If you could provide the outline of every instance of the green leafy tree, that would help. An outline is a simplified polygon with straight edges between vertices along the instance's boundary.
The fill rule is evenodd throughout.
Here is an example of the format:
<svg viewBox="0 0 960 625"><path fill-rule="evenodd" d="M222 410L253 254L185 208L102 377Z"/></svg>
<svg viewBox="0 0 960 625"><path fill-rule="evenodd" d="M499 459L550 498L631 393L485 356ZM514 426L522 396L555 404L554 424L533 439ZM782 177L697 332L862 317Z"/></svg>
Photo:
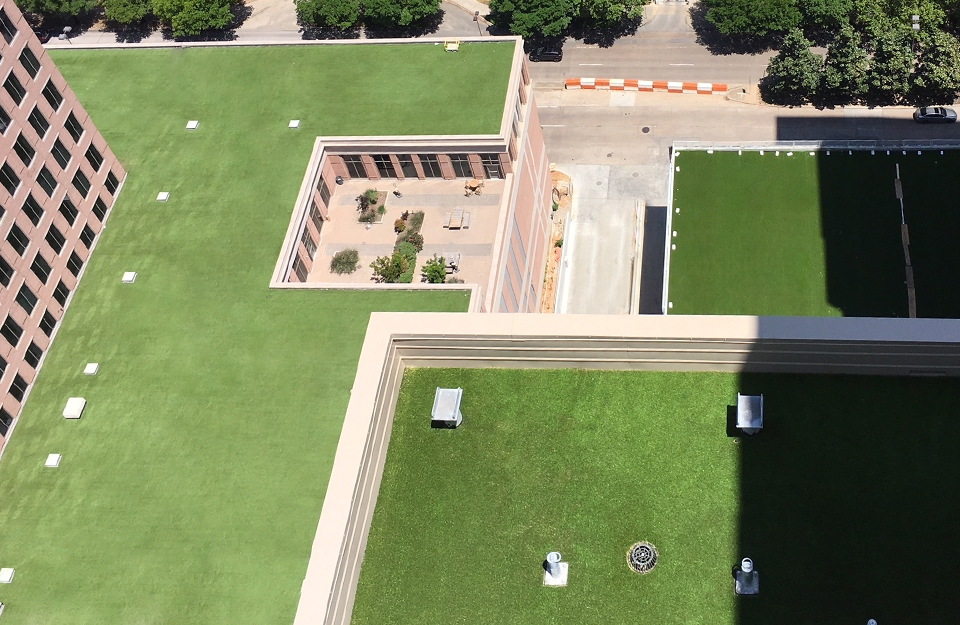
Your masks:
<svg viewBox="0 0 960 625"><path fill-rule="evenodd" d="M762 87L764 99L770 102L793 105L799 105L816 95L823 62L821 57L810 51L812 43L806 39L802 31L798 28L790 31L786 36L778 54L770 61Z"/></svg>
<svg viewBox="0 0 960 625"><path fill-rule="evenodd" d="M366 18L373 23L389 26L408 26L424 18L437 14L440 9L440 0L366 0L364 6Z"/></svg>
<svg viewBox="0 0 960 625"><path fill-rule="evenodd" d="M812 30L825 30L834 31L849 22L849 17L853 8L852 0L797 0L797 5L802 17L803 26Z"/></svg>
<svg viewBox="0 0 960 625"><path fill-rule="evenodd" d="M383 256L379 257L370 265L374 272L374 277L378 282L391 283L395 283L399 281L402 274L406 273L409 268L409 262L407 258L399 252L395 252L390 256Z"/></svg>
<svg viewBox="0 0 960 625"><path fill-rule="evenodd" d="M853 0L853 9L851 13L851 23L857 31L861 33L863 41L870 50L875 48L874 44L892 28L892 21L886 11L885 0Z"/></svg>
<svg viewBox="0 0 960 625"><path fill-rule="evenodd" d="M925 38L912 79L911 92L917 103L928 104L952 104L960 91L960 42L952 35L941 31L937 31Z"/></svg>
<svg viewBox="0 0 960 625"><path fill-rule="evenodd" d="M326 26L345 30L354 26L360 19L361 6L359 0L295 0L298 15L302 22L318 26Z"/></svg>
<svg viewBox="0 0 960 625"><path fill-rule="evenodd" d="M849 25L844 25L828 48L825 60L820 89L821 98L835 104L845 104L858 101L866 95L867 85L868 58L859 34Z"/></svg>
<svg viewBox="0 0 960 625"><path fill-rule="evenodd" d="M593 22L596 26L605 27L616 25L626 18L637 18L642 16L646 0L580 0L579 14Z"/></svg>
<svg viewBox="0 0 960 625"><path fill-rule="evenodd" d="M446 267L445 258L434 255L432 259L428 260L423 267L423 273L427 276L427 282L437 284L446 282Z"/></svg>
<svg viewBox="0 0 960 625"><path fill-rule="evenodd" d="M704 0L709 6L706 19L715 25L720 32L727 35L756 36L764 37L775 33L788 31L799 24L802 16L794 0Z"/></svg>
<svg viewBox="0 0 960 625"><path fill-rule="evenodd" d="M91 10L97 5L97 0L28 0L17 3L23 12L36 13L45 16L60 18L76 16Z"/></svg>
<svg viewBox="0 0 960 625"><path fill-rule="evenodd" d="M878 102L890 104L902 101L909 94L910 78L913 68L915 56L911 48L912 32L903 28L895 28L884 33L874 42L875 50L867 76L868 86L870 97Z"/></svg>
<svg viewBox="0 0 960 625"><path fill-rule="evenodd" d="M103 5L106 19L119 24L133 24L141 21L151 12L151 5L150 0L103 0Z"/></svg>
<svg viewBox="0 0 960 625"><path fill-rule="evenodd" d="M233 16L230 10L232 0L152 0L154 12L164 25L171 28L175 37L196 36L207 30L220 29L226 28L233 21Z"/></svg>
<svg viewBox="0 0 960 625"><path fill-rule="evenodd" d="M560 35L570 24L578 8L574 0L490 0L490 18L493 23L502 28L506 28L516 35L529 38L544 36L551 37Z"/></svg>

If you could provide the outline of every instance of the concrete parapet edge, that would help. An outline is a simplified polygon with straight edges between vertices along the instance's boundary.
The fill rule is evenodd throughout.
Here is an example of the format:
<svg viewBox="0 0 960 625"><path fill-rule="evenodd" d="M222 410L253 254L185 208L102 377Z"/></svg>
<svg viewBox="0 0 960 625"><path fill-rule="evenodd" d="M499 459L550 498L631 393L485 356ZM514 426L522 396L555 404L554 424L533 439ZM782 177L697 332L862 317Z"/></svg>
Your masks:
<svg viewBox="0 0 960 625"><path fill-rule="evenodd" d="M818 373L916 376L939 375L960 377L960 320L849 318L709 316L629 316L421 313L373 313L369 322L295 618L295 625L346 625L350 622L356 587L386 457L399 388L405 367L566 368L637 370Z"/></svg>

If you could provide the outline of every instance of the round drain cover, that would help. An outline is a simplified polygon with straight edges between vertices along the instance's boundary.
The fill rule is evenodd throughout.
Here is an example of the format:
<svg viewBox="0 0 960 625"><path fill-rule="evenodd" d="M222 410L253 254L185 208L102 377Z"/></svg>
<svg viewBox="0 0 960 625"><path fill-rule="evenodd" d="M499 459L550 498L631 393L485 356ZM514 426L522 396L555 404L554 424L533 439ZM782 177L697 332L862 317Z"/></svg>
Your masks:
<svg viewBox="0 0 960 625"><path fill-rule="evenodd" d="M650 128L648 127L643 127L642 130L643 134L644 132L645 134L650 132Z"/></svg>
<svg viewBox="0 0 960 625"><path fill-rule="evenodd" d="M628 564L632 570L638 573L645 574L653 570L658 561L658 553L656 547L650 543L643 541L635 544L630 548L627 554L627 558Z"/></svg>

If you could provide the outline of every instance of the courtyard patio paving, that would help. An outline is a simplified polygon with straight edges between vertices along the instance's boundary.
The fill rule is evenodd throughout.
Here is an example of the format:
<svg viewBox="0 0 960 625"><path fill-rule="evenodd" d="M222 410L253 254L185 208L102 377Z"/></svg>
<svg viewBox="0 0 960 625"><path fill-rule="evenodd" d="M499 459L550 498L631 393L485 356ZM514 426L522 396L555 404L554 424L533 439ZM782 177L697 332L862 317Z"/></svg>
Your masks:
<svg viewBox="0 0 960 625"><path fill-rule="evenodd" d="M485 180L482 195L464 196L464 179L448 180L386 180L374 181L363 179L348 181L337 187L331 199L329 218L324 224L314 266L306 281L316 283L373 283L373 272L370 265L379 256L392 254L397 235L392 226L404 211L425 213L421 234L424 239L424 248L418 255L414 283L420 283L422 265L435 254L449 258L452 253L460 253L460 270L452 275L468 283L486 284L489 275L504 183L504 180ZM371 187L387 193L386 212L381 223L369 225L357 221L358 215L356 197ZM335 253L350 248L359 250L360 266L353 274L338 275L330 271L330 262ZM446 213L458 209L470 212L470 226L464 229L447 229L443 227ZM401 191L402 197L395 197L393 190Z"/></svg>

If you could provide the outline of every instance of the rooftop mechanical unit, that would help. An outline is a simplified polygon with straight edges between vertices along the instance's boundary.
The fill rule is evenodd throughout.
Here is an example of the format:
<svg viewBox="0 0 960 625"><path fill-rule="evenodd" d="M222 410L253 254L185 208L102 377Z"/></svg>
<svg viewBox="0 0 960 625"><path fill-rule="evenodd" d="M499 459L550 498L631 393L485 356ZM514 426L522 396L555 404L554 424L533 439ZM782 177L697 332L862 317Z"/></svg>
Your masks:
<svg viewBox="0 0 960 625"><path fill-rule="evenodd" d="M460 406L463 392L462 388L443 388L437 387L432 412L431 426L435 428L457 428L462 422L462 415L460 411Z"/></svg>

